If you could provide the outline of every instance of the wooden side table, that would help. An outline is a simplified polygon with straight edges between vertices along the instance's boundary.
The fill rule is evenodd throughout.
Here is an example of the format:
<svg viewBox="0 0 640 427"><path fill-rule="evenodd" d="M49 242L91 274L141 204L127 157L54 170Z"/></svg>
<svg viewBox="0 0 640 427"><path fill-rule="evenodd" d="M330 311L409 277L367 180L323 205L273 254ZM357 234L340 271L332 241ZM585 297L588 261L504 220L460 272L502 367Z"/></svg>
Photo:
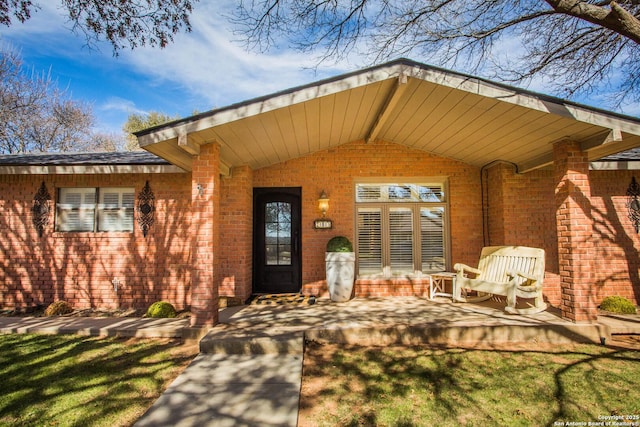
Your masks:
<svg viewBox="0 0 640 427"><path fill-rule="evenodd" d="M457 274L450 272L439 272L435 273L429 274L430 278L430 299L440 296L445 297L449 297L453 298L454 291L456 284L456 280ZM447 280L451 282L451 291L450 293L446 291L446 284Z"/></svg>

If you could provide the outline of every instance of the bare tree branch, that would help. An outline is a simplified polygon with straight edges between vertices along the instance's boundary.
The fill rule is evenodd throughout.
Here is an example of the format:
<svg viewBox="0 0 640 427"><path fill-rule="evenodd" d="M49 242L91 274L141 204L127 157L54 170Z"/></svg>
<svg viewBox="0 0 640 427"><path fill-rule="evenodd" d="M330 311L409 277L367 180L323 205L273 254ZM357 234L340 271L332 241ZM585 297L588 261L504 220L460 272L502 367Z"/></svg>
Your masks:
<svg viewBox="0 0 640 427"><path fill-rule="evenodd" d="M630 101L640 101L640 20L640 0L621 0L617 2L597 0L305 0L240 0L232 21L249 46L263 50L286 43L303 51L322 52L320 60L340 60L356 52L376 62L394 57L410 55L436 65L458 68L510 82L525 83L533 79L545 79L558 95L569 96L591 93L598 88L617 93L615 105Z"/></svg>
<svg viewBox="0 0 640 427"><path fill-rule="evenodd" d="M74 31L84 34L88 45L93 46L96 42L104 40L111 44L114 54L125 48L134 48L146 45L164 47L173 41L173 36L182 30L191 31L191 25L189 19L193 5L197 0L152 0L134 1L112 0L59 0L68 13L68 17ZM41 8L30 0L0 0L0 23L9 26L13 24L12 17L16 18L20 23L31 18L31 14Z"/></svg>

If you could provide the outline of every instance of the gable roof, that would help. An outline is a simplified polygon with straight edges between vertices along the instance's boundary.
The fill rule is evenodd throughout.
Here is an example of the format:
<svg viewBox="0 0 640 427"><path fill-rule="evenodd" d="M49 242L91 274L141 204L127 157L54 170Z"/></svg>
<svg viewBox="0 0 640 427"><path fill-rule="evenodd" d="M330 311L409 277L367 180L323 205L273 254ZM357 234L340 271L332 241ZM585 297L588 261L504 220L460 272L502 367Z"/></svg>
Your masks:
<svg viewBox="0 0 640 427"><path fill-rule="evenodd" d="M498 159L517 164L520 173L552 164L552 143L568 138L579 142L592 160L640 146L640 119L594 108L404 59L395 61L214 110L135 133L141 146L147 150L186 170L190 170L192 157L198 153L201 145L213 142L220 143L222 171L234 166L247 164L256 169L357 140L369 142L380 140L404 145L480 167Z"/></svg>
<svg viewBox="0 0 640 427"><path fill-rule="evenodd" d="M135 152L106 152L84 153L45 153L0 155L0 173L11 174L60 174L83 173L172 173L184 172L164 159L145 151Z"/></svg>

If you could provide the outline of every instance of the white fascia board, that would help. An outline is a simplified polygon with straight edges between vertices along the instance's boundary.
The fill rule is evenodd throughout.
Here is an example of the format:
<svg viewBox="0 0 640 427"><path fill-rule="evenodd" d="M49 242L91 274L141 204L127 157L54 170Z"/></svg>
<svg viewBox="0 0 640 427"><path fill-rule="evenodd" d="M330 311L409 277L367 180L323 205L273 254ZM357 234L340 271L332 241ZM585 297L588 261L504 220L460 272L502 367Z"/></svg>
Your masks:
<svg viewBox="0 0 640 427"><path fill-rule="evenodd" d="M612 161L608 162L600 161L595 162L589 162L589 170L640 170L640 161Z"/></svg>
<svg viewBox="0 0 640 427"><path fill-rule="evenodd" d="M183 169L173 165L42 165L12 166L6 165L0 167L0 174L9 175L38 175L91 174L136 174L147 173L156 174L179 173L186 173Z"/></svg>

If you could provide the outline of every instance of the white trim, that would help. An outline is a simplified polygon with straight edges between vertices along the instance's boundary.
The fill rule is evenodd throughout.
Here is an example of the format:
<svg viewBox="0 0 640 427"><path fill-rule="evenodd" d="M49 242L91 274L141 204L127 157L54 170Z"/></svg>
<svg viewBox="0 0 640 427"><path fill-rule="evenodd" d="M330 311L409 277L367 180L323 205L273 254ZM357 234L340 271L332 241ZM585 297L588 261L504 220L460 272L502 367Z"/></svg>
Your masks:
<svg viewBox="0 0 640 427"><path fill-rule="evenodd" d="M15 166L5 165L0 167L0 174L13 175L25 175L29 174L48 175L52 175L57 174L61 175L68 174L111 174L164 173L187 173L182 169L173 165L27 165Z"/></svg>
<svg viewBox="0 0 640 427"><path fill-rule="evenodd" d="M600 161L596 162L590 162L589 167L590 170L640 170L640 161L613 161L607 162Z"/></svg>

